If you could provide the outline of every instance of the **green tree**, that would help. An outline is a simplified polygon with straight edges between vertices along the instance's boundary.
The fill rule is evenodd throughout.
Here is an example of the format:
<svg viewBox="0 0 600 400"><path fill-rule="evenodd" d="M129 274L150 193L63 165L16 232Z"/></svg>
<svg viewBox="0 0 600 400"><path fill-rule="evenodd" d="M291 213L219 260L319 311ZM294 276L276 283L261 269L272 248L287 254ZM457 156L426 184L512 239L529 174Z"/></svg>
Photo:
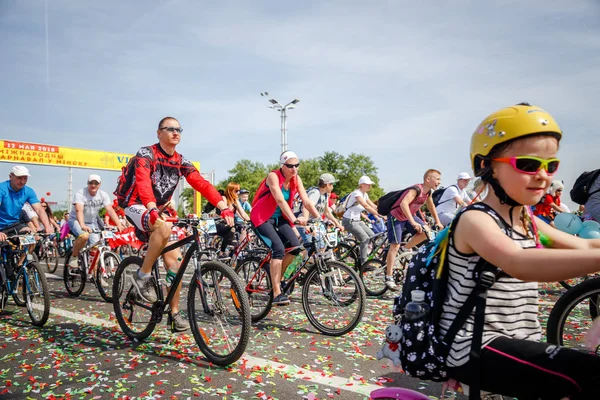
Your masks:
<svg viewBox="0 0 600 400"><path fill-rule="evenodd" d="M318 185L318 181L320 176L323 172L321 165L320 159L316 158L311 159L305 159L300 161L301 165L299 171L299 175L301 178L305 188L307 189L310 187Z"/></svg>
<svg viewBox="0 0 600 400"><path fill-rule="evenodd" d="M334 151L327 151L323 156L319 158L321 170L324 172L329 172L335 176L339 174L342 170L346 160L344 156Z"/></svg>
<svg viewBox="0 0 600 400"><path fill-rule="evenodd" d="M377 175L378 170L373 161L370 157L362 154L352 153L343 159L342 167L336 176L339 181L336 185L336 192L340 195L344 195L352 191L357 188L360 177L367 174L373 181L375 183L369 193L370 198L374 200L379 198L384 194L384 190L379 185L379 179Z"/></svg>
<svg viewBox="0 0 600 400"><path fill-rule="evenodd" d="M363 175L368 175L375 183L369 194L372 199L378 199L384 192L380 186L377 174L378 169L371 158L362 154L352 153L347 157L334 151L327 151L320 157L300 160L301 165L299 170L299 174L303 180L305 188L316 186L320 175L327 172L332 174L339 180L334 191L339 195L344 195L356 189L359 178ZM259 185L269 172L281 168L277 163L266 165L246 159L236 161L233 168L228 171L229 176L217 184L218 188L224 189L229 182L236 182L243 188L250 191L250 202Z"/></svg>
<svg viewBox="0 0 600 400"><path fill-rule="evenodd" d="M236 163L232 169L228 170L229 177L219 182L216 186L220 189L225 189L228 183L235 182L239 184L241 188L248 190L250 193L250 198L251 200L258 187L264 178L266 177L269 170L265 165L259 162L255 162L247 159L243 159L236 162Z"/></svg>

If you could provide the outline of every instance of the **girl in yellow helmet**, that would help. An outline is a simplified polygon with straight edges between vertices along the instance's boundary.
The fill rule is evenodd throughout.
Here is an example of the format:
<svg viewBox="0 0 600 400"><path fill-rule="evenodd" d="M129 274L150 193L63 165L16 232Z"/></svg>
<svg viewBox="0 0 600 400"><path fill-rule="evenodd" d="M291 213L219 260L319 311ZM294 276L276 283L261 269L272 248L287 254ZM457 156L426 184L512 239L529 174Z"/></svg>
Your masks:
<svg viewBox="0 0 600 400"><path fill-rule="evenodd" d="M475 266L481 258L498 268L496 281L488 291L481 356L479 361L471 359L470 355L474 318L473 313L452 344L447 361L450 377L468 385L475 385L485 391L526 399L561 399L569 396L573 399L600 399L600 357L574 350L541 343L541 329L538 317L538 282L554 282L581 276L600 270L600 240L584 240L559 231L531 215L530 206L536 204L544 196L559 165L557 153L563 133L553 117L541 108L522 103L499 111L486 118L476 129L471 140L471 159L474 172L489 186L489 193L482 202L467 207L450 236L448 245L449 287L443 307L440 333L445 334L475 284L477 277ZM546 248L540 244L540 235Z"/></svg>

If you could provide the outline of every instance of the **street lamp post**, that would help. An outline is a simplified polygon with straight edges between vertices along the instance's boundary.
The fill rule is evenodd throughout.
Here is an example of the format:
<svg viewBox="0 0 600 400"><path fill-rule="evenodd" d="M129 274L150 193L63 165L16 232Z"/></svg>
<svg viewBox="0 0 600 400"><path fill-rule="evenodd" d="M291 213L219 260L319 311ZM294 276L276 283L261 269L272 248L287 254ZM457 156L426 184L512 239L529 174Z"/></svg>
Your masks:
<svg viewBox="0 0 600 400"><path fill-rule="evenodd" d="M268 107L280 112L281 122L281 153L285 152L287 149L287 127L286 123L287 119L287 110L291 109L296 108L296 105L300 100L296 98L285 106L283 106L275 99L272 98L268 101L272 104ZM268 92L263 92L265 93L261 93L261 96L268 96Z"/></svg>

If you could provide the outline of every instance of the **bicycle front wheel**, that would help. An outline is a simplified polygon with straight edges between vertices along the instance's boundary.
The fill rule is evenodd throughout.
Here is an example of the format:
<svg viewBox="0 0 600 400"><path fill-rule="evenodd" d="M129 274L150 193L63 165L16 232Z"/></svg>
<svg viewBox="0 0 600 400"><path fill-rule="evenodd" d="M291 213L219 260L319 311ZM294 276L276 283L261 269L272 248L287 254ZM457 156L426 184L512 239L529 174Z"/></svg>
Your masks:
<svg viewBox="0 0 600 400"><path fill-rule="evenodd" d="M35 262L29 262L24 268L24 272L26 276L23 287L23 294L26 301L26 308L34 326L43 326L48 320L50 308L50 296L47 282L45 274L39 264Z"/></svg>
<svg viewBox="0 0 600 400"><path fill-rule="evenodd" d="M360 276L365 288L366 294L370 296L380 296L386 293L388 289L385 283L386 264L382 261L378 259L373 259L368 261L363 265L361 267Z"/></svg>
<svg viewBox="0 0 600 400"><path fill-rule="evenodd" d="M96 267L96 280L99 292L101 296L106 302L111 303L112 301L112 288L115 275L120 262L120 258L115 252L107 251L102 254L101 264Z"/></svg>
<svg viewBox="0 0 600 400"><path fill-rule="evenodd" d="M78 268L71 268L68 264L72 256L71 251L66 255L63 271L63 279L67 292L72 296L76 297L80 295L83 291L85 287L86 281L86 274L83 268L82 263L80 258Z"/></svg>
<svg viewBox="0 0 600 400"><path fill-rule="evenodd" d="M587 280L573 287L563 294L555 304L548 319L547 326L547 341L550 343L573 348L581 347L584 335L595 318L599 315L600 308L600 278Z"/></svg>
<svg viewBox="0 0 600 400"><path fill-rule="evenodd" d="M23 288L24 286L24 273L20 273L22 274L18 274L17 278L14 282L14 287L12 291L13 300L14 300L17 306L22 307L26 306L26 299Z"/></svg>
<svg viewBox="0 0 600 400"><path fill-rule="evenodd" d="M324 268L317 265L307 272L302 291L302 304L307 317L310 323L323 334L333 336L341 336L353 330L360 322L364 313L366 298L365 288L357 274L350 266L338 261L327 261Z"/></svg>
<svg viewBox="0 0 600 400"><path fill-rule="evenodd" d="M243 283L233 269L218 261L210 261L201 265L201 276L196 272L190 284L188 295L188 314L192 331L197 344L202 352L210 362L223 366L228 365L236 361L243 355L249 340L251 323L250 312L250 307Z"/></svg>
<svg viewBox="0 0 600 400"><path fill-rule="evenodd" d="M116 271L112 286L113 304L116 319L123 332L131 339L143 340L149 336L155 328L156 324L152 317L152 305L144 303L139 297L137 290L133 283L133 274L137 274L142 265L143 261L140 257L132 256L124 259L119 265Z"/></svg>
<svg viewBox="0 0 600 400"><path fill-rule="evenodd" d="M57 269L59 262L59 252L56 246L52 243L45 245L45 257L44 261L48 271L53 274Z"/></svg>

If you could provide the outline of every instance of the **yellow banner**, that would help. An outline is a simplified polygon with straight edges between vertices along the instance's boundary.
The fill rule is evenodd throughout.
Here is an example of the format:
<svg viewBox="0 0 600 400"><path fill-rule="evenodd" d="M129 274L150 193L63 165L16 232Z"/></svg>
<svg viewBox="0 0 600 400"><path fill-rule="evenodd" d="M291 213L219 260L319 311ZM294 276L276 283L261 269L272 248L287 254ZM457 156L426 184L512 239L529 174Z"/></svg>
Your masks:
<svg viewBox="0 0 600 400"><path fill-rule="evenodd" d="M0 161L4 162L34 164L40 165L66 167L83 168L118 171L125 166L133 154L98 151L43 144L16 141L0 140Z"/></svg>
<svg viewBox="0 0 600 400"><path fill-rule="evenodd" d="M6 140L0 140L0 162L6 162L24 164L32 164L50 166L94 169L105 170L120 171L135 154L130 154L73 148L61 146ZM200 206L200 194L195 192L195 200L194 208L197 215L201 215ZM200 172L200 165L197 161L192 163Z"/></svg>

